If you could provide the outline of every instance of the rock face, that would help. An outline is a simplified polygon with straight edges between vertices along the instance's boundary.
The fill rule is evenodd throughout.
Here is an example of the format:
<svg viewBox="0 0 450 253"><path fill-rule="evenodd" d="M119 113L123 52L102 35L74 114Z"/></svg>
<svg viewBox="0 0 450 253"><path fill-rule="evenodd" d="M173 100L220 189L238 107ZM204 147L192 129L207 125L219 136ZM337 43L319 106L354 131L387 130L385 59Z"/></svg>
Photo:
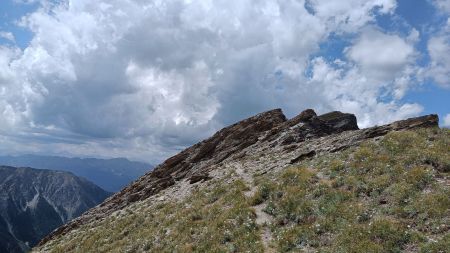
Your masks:
<svg viewBox="0 0 450 253"><path fill-rule="evenodd" d="M85 211L103 201L103 200L111 194L84 179L77 177L70 173L28 168L20 168L0 166L0 252L23 252L35 245L46 235L54 229L72 219L79 216Z"/></svg>
<svg viewBox="0 0 450 253"><path fill-rule="evenodd" d="M239 159L247 155L257 153L262 154L267 153L284 157L278 161L292 164L325 152L335 152L358 144L364 140L384 135L391 131L398 131L420 127L438 127L438 115L430 115L397 122L383 126L359 130L355 115L338 112L333 112L318 116L313 110L308 109L288 121L280 109L275 109L252 117L225 128L219 131L211 137L188 148L167 160L123 190L109 198L99 206L95 207L78 218L59 228L40 242L40 246L52 239L84 224L106 217L116 210L120 210L137 201L144 200L170 187L186 181L192 184L210 179L210 174L222 165Z"/></svg>

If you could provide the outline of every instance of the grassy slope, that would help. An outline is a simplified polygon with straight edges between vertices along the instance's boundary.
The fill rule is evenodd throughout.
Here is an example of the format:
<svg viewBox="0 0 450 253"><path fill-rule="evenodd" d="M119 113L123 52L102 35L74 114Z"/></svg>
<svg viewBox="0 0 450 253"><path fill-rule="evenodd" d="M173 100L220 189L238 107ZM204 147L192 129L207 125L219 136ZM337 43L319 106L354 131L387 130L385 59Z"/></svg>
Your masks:
<svg viewBox="0 0 450 253"><path fill-rule="evenodd" d="M46 248L53 252L260 252L269 246L273 251L286 252L447 252L450 248L450 194L449 183L450 161L450 130L429 129L412 132L391 133L380 141L372 141L340 153L321 156L292 167L285 168L282 172L255 177L254 183L257 190L247 197L249 188L244 181L236 180L229 185L218 180L209 182L210 187L196 191L189 198L177 203L165 203L154 206L138 203L104 220L83 227L47 244ZM255 206L264 206L263 211L271 216L270 222L260 225L256 223ZM272 240L263 244L261 236L264 229L270 230Z"/></svg>

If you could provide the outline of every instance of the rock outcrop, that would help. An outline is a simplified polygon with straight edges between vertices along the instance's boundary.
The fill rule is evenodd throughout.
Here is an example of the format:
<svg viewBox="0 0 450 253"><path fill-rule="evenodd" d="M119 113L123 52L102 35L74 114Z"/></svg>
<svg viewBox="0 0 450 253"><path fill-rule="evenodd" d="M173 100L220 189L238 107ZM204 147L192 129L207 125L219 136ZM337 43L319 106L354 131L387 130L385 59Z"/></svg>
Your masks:
<svg viewBox="0 0 450 253"><path fill-rule="evenodd" d="M122 209L135 202L144 200L172 186L185 181L191 184L211 179L211 173L224 164L255 153L261 154L268 153L283 156L283 159L279 159L279 163L291 164L317 155L326 152L335 152L356 145L365 140L384 135L391 131L398 131L420 127L438 127L438 115L431 115L399 121L388 125L359 130L355 115L345 113L333 112L317 116L313 110L308 109L288 121L280 109L275 109L244 120L219 131L211 137L188 148L159 165L152 171L108 199L100 205L90 210L80 217L57 229L39 243L42 245L56 237L89 222L106 217L115 211Z"/></svg>

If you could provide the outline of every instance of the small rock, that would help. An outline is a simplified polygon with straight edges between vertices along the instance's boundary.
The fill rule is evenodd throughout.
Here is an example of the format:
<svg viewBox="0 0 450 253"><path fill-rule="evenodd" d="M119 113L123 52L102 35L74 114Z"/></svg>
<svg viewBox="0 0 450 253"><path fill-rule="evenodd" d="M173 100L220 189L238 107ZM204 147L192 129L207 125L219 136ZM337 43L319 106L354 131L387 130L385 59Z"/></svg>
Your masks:
<svg viewBox="0 0 450 253"><path fill-rule="evenodd" d="M310 158L316 155L316 152L314 150L304 153L301 154L295 158L290 161L290 164L293 164L303 160L307 158Z"/></svg>
<svg viewBox="0 0 450 253"><path fill-rule="evenodd" d="M207 174L198 174L200 175L195 175L191 176L189 180L190 184L192 184L196 183L200 181L206 181L211 179L211 177Z"/></svg>

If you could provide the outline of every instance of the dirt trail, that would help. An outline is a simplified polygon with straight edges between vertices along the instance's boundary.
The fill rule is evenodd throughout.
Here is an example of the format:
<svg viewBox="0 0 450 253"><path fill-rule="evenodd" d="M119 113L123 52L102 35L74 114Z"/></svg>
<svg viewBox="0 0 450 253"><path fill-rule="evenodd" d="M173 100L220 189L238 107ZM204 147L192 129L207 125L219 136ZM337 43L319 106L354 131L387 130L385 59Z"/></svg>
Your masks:
<svg viewBox="0 0 450 253"><path fill-rule="evenodd" d="M267 204L263 203L253 207L255 211L256 217L256 223L261 229L261 238L264 248L264 253L273 253L277 251L269 246L271 241L272 241L273 237L269 227L273 220L271 216L263 211ZM235 163L234 166L236 172L241 179L245 182L249 189L249 190L244 193L246 197L250 197L254 195L257 190L257 188L254 184L253 180L253 176L249 173L245 172L241 163Z"/></svg>

